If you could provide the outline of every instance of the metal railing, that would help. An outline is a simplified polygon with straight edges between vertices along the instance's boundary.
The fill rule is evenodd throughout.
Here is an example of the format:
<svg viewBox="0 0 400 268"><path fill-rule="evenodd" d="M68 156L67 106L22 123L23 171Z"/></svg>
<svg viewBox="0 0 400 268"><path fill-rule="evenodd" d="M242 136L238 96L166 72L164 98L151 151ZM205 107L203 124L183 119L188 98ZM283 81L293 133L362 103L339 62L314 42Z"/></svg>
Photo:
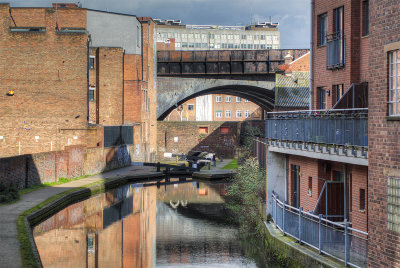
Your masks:
<svg viewBox="0 0 400 268"><path fill-rule="evenodd" d="M345 64L345 39L343 34L341 33L334 33L336 34L329 35L327 36L327 40L326 61L327 69L334 69L343 68Z"/></svg>
<svg viewBox="0 0 400 268"><path fill-rule="evenodd" d="M361 108L359 109L326 110L279 112L268 113L266 123L266 138L273 140L329 144L347 146L351 146L368 147L368 108Z"/></svg>
<svg viewBox="0 0 400 268"><path fill-rule="evenodd" d="M351 265L355 267L367 267L368 253L368 233L349 227L349 222L339 223L324 219L322 214L317 216L302 210L302 208L296 208L286 204L278 199L275 194L272 194L272 218L275 224L283 233L297 239L299 243L303 243L316 249L321 253L328 255L342 261L347 265Z"/></svg>

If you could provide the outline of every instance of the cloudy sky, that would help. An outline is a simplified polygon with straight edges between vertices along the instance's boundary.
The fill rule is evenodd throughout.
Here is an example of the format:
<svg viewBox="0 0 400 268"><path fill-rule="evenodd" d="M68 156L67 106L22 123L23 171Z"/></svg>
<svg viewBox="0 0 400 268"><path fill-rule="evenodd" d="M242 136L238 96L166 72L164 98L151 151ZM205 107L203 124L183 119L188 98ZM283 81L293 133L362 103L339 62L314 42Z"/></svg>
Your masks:
<svg viewBox="0 0 400 268"><path fill-rule="evenodd" d="M132 14L139 16L149 16L153 18L170 19L181 19L184 24L231 25L245 25L251 22L264 21L269 21L271 16L273 22L279 22L279 27L281 34L281 48L310 48L310 0L80 0L82 7L87 8L104 10ZM9 0L12 6L43 6L47 7L56 2L78 2L74 0Z"/></svg>

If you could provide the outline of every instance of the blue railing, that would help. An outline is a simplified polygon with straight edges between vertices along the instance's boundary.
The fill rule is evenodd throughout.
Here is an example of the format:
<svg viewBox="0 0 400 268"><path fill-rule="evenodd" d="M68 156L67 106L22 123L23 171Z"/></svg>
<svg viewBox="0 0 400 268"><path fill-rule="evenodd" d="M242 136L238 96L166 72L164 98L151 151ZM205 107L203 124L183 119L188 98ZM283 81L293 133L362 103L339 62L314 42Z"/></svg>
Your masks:
<svg viewBox="0 0 400 268"><path fill-rule="evenodd" d="M367 267L368 255L368 233L349 227L350 222L339 223L324 219L322 214L318 216L308 212L304 212L301 208L296 208L286 204L279 200L273 193L272 200L271 216L276 226L286 235L290 236L307 245L317 250L321 253L328 255L344 262L346 266L351 265L355 267Z"/></svg>
<svg viewBox="0 0 400 268"><path fill-rule="evenodd" d="M266 138L272 140L325 144L329 144L345 146L351 146L368 147L368 108L363 109L327 110L307 111L279 112L268 113L266 124Z"/></svg>

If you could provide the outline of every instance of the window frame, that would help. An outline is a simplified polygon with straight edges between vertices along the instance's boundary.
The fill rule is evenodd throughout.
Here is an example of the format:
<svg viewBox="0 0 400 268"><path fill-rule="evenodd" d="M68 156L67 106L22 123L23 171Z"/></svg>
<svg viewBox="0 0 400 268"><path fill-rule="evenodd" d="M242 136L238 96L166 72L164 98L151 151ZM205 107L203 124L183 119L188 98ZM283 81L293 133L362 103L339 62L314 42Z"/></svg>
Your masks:
<svg viewBox="0 0 400 268"><path fill-rule="evenodd" d="M362 36L368 36L369 34L369 0L366 0L362 1Z"/></svg>
<svg viewBox="0 0 400 268"><path fill-rule="evenodd" d="M216 118L222 118L222 111L216 111Z"/></svg>
<svg viewBox="0 0 400 268"><path fill-rule="evenodd" d="M216 96L216 103L222 103L222 96Z"/></svg>
<svg viewBox="0 0 400 268"><path fill-rule="evenodd" d="M240 110L236 110L236 118L242 118L242 111ZM240 115L240 116L239 117L239 115Z"/></svg>
<svg viewBox="0 0 400 268"><path fill-rule="evenodd" d="M225 113L225 117L227 118L231 118L231 111L230 110L226 110Z"/></svg>
<svg viewBox="0 0 400 268"><path fill-rule="evenodd" d="M236 103L241 103L242 102L242 98L240 97L236 97Z"/></svg>
<svg viewBox="0 0 400 268"><path fill-rule="evenodd" d="M96 57L91 55L89 57L89 64L88 62L89 68L90 70L94 70L95 69L96 61ZM92 63L92 59L93 61L93 66Z"/></svg>
<svg viewBox="0 0 400 268"><path fill-rule="evenodd" d="M225 99L226 104L227 103L231 103L231 96L226 96Z"/></svg>
<svg viewBox="0 0 400 268"><path fill-rule="evenodd" d="M388 103L388 116L400 116L400 98L399 94L400 89L400 85L398 82L400 79L400 49L392 50L388 52ZM395 69L393 73L393 65ZM392 95L394 91L394 97ZM392 84L394 80L394 85ZM395 110L392 108L397 108Z"/></svg>
<svg viewBox="0 0 400 268"><path fill-rule="evenodd" d="M246 110L245 113L245 118L251 118L251 114L250 110Z"/></svg>
<svg viewBox="0 0 400 268"><path fill-rule="evenodd" d="M323 13L323 14L318 15L318 46L326 46L327 40L327 13ZM324 24L321 23L324 22Z"/></svg>
<svg viewBox="0 0 400 268"><path fill-rule="evenodd" d="M90 86L88 90L88 101L90 102L94 102L95 100L95 92L96 88L92 86Z"/></svg>
<svg viewBox="0 0 400 268"><path fill-rule="evenodd" d="M322 87L318 87L317 90L318 88L318 99L319 103L318 106L320 110L326 110L326 89Z"/></svg>

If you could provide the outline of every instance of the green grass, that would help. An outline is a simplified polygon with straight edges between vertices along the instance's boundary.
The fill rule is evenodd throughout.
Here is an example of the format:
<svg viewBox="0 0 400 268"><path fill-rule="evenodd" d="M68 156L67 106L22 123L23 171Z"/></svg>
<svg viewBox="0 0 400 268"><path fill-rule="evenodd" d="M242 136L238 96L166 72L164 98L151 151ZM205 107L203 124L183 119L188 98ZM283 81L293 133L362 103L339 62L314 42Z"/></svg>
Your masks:
<svg viewBox="0 0 400 268"><path fill-rule="evenodd" d="M221 168L224 169L238 169L239 165L238 164L238 159L234 158L236 159L234 159L229 163L223 167Z"/></svg>

